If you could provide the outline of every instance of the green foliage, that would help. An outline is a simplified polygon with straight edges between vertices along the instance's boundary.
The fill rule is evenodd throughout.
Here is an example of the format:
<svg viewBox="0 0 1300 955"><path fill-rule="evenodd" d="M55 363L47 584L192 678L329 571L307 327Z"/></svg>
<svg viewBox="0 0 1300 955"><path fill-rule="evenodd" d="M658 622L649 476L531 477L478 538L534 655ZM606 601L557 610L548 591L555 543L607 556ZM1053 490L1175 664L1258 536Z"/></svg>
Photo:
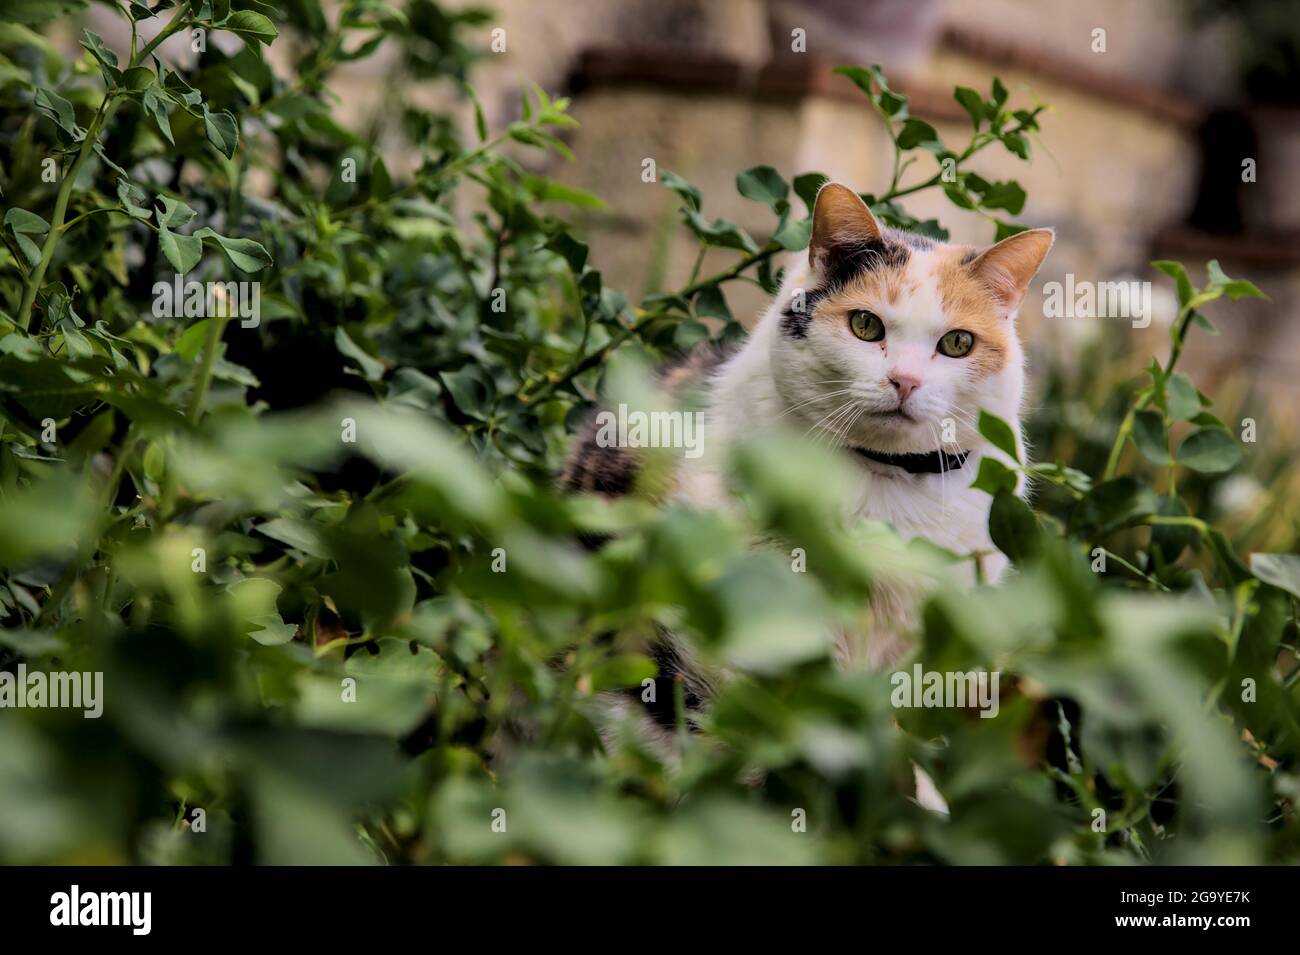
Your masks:
<svg viewBox="0 0 1300 955"><path fill-rule="evenodd" d="M733 222L704 216L705 196L677 175L660 174L700 243L737 251L733 266L636 303L604 284L594 253L558 215L562 208L603 209L601 199L528 170L524 156L567 152L568 103L533 88L504 132L492 137L465 82L484 15L416 0L399 9L349 0L330 18L314 3L192 2L117 5L132 22L168 17L159 37L199 28L244 39L234 55L211 44L192 70L173 72L151 56L158 39L117 52L88 32L77 61L66 61L28 26L79 4L20 4L0 16L0 184L5 202L0 309L0 666L104 673L104 718L59 709L0 709L0 856L26 862L929 862L1294 861L1297 854L1296 558L1256 553L1248 567L1206 503L1208 482L1241 465L1241 450L1176 364L1186 335L1213 298L1257 293L1212 265L1204 290L1169 262L1182 304L1170 349L1104 435L1057 423L1038 447L1072 444L1078 457L1026 466L1010 427L985 413L980 430L1009 457L980 468L995 542L1020 566L1000 588L950 586L967 560L870 524L843 527L821 490L844 478L836 458L774 435L743 448L734 466L742 513L723 514L558 496L551 481L572 428L604 389L636 391L635 359L662 360L703 339L738 336L725 288L736 279L776 286L775 255L806 246L810 204L824 176L756 167L737 176L739 194L772 210L772 239L762 245ZM955 92L973 122L970 144L951 151L876 70L852 70L896 144L893 182L869 203L889 223L946 236L938 222L911 219L899 201L930 187L990 220L993 239L1017 230L1024 189L965 170L967 159L994 143L1027 160L1041 107L1013 109L1005 86ZM917 660L930 670L1001 670L1006 689L999 718L891 706L889 675L840 671L831 660L832 633L857 621L876 581L900 574L928 590ZM415 171L395 176L371 129L348 130L331 115L330 72L386 44L400 47L405 70L463 92L476 137L393 96ZM656 626L687 634L703 656L735 672L695 733L679 718L675 759L647 746L604 706L602 691L641 691ZM261 284L257 323L230 307L158 313L159 296L182 277ZM913 765L925 768L949 803L945 818L912 800ZM292 31L292 72L271 69L264 50ZM786 542L805 551L808 573L790 573L789 548L754 548L755 538ZM1012 490L1027 478L1041 489L1034 512ZM938 164L933 176L903 184L915 162ZM1143 459L1122 474L1131 438Z"/></svg>

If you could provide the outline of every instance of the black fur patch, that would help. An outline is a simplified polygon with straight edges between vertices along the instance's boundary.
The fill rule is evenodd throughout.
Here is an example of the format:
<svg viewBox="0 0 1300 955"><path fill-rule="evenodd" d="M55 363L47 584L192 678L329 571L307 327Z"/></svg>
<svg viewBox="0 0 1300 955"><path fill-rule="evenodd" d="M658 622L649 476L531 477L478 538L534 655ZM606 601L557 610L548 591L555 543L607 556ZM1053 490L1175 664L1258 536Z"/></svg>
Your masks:
<svg viewBox="0 0 1300 955"><path fill-rule="evenodd" d="M811 320L810 309L806 306L802 309L797 311L792 308L788 308L782 313L781 328L785 335L791 338L800 340L806 338L809 325Z"/></svg>
<svg viewBox="0 0 1300 955"><path fill-rule="evenodd" d="M797 340L806 338L809 325L817 303L851 282L860 275L882 268L900 269L905 268L910 258L910 250L927 251L934 247L934 241L926 236L894 230L887 230L880 240L843 244L829 248L824 268L826 280L824 285L808 292L801 313L789 307L782 314L781 329L789 337Z"/></svg>
<svg viewBox="0 0 1300 955"><path fill-rule="evenodd" d="M641 463L636 449L616 446L602 447L596 438L600 430L594 414L579 430L559 481L564 490L571 492L587 492L613 497L620 497L631 493L635 486ZM703 343L679 359L664 365L659 374L661 387L668 393L681 399L689 390L702 382L735 352L732 348Z"/></svg>
<svg viewBox="0 0 1300 955"><path fill-rule="evenodd" d="M612 496L623 496L632 490L636 475L636 461L630 449L617 447L602 447L596 440L599 429L594 419L584 429L562 477L563 488L571 492L592 492Z"/></svg>
<svg viewBox="0 0 1300 955"><path fill-rule="evenodd" d="M668 638L660 638L649 651L658 668L658 674L655 680L654 700L643 704L647 714L658 726L670 730L676 728L675 683L679 676L685 677L690 674L677 649ZM694 729L693 721L689 717L690 711L700 711L706 702L691 688L694 681L685 678L683 700L687 713L683 714L689 729ZM628 692L641 700L641 688L630 688Z"/></svg>
<svg viewBox="0 0 1300 955"><path fill-rule="evenodd" d="M911 243L913 239L919 242L929 242L923 235L910 236L890 230L874 242L862 242L831 249L827 266L827 277L831 286L837 288L847 285L860 275L876 269L904 269L911 256L910 248L931 248Z"/></svg>

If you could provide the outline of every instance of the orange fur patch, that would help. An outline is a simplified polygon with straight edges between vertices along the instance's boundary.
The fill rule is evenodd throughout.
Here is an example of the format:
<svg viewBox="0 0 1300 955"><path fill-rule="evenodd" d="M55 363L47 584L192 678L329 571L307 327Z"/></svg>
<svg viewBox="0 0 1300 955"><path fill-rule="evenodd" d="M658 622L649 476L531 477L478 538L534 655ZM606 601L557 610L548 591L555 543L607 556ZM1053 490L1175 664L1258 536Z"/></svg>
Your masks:
<svg viewBox="0 0 1300 955"><path fill-rule="evenodd" d="M1012 323L1000 313L986 285L972 271L966 260L972 250L964 247L941 247L936 249L937 265L936 269L940 298L947 321L947 330L963 329L975 335L975 345L965 359L974 365L980 378L997 374L1006 364L1010 344L1009 336L1014 334Z"/></svg>

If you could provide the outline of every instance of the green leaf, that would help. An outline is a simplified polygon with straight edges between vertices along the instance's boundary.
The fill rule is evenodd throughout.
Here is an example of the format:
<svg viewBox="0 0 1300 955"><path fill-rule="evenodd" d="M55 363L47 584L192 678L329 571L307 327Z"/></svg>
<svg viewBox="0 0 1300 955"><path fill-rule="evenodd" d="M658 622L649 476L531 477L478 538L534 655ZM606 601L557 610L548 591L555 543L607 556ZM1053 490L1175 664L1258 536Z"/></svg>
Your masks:
<svg viewBox="0 0 1300 955"><path fill-rule="evenodd" d="M702 208L702 200L699 190L681 177L670 171L661 171L660 180L663 185L677 193L687 204L688 208L698 211Z"/></svg>
<svg viewBox="0 0 1300 955"><path fill-rule="evenodd" d="M1004 488L996 493L990 506L989 527L990 536L994 544L1015 564L1022 565L1037 555L1042 547L1036 518L1026 503L1011 491Z"/></svg>
<svg viewBox="0 0 1300 955"><path fill-rule="evenodd" d="M926 143L941 143L938 135L933 126L921 120L914 118L908 118L905 122L897 137L897 143L900 148L906 150L912 149Z"/></svg>
<svg viewBox="0 0 1300 955"><path fill-rule="evenodd" d="M488 131L485 117L481 102L472 85L466 82L461 84L462 90L471 101L473 106L476 132L480 144L486 142L488 137Z"/></svg>
<svg viewBox="0 0 1300 955"><path fill-rule="evenodd" d="M182 356L188 361L194 361L205 344L211 319L204 318L188 328L177 338L173 347L174 352Z"/></svg>
<svg viewBox="0 0 1300 955"><path fill-rule="evenodd" d="M278 32L272 21L264 15L250 10L239 10L234 12L223 22L219 26L224 29L247 39L251 39L269 46L278 36Z"/></svg>
<svg viewBox="0 0 1300 955"><path fill-rule="evenodd" d="M992 103L998 111L1005 103L1008 97L1008 91L998 76L993 78L992 85Z"/></svg>
<svg viewBox="0 0 1300 955"><path fill-rule="evenodd" d="M825 174L818 172L810 172L796 176L793 181L792 189L805 205L810 216L814 208L816 197L821 188L830 179Z"/></svg>
<svg viewBox="0 0 1300 955"><path fill-rule="evenodd" d="M160 217L159 248L176 271L183 275L192 270L202 258L202 240L195 236L187 236L172 232Z"/></svg>
<svg viewBox="0 0 1300 955"><path fill-rule="evenodd" d="M1152 463L1163 466L1169 463L1168 441L1163 416L1157 411L1145 409L1135 413L1132 431L1134 442L1141 454Z"/></svg>
<svg viewBox="0 0 1300 955"><path fill-rule="evenodd" d="M96 142L93 146L94 151L101 161L120 176L124 177L128 175L127 171L117 163L109 156L101 142Z"/></svg>
<svg viewBox="0 0 1300 955"><path fill-rule="evenodd" d="M129 0L129 8L128 12L132 19L138 22L144 20L152 18L169 5L165 3L160 3L156 9L151 9L148 4L148 0Z"/></svg>
<svg viewBox="0 0 1300 955"><path fill-rule="evenodd" d="M276 518L256 526L258 532L298 550L311 557L326 559L332 556L317 525L307 520L284 518Z"/></svg>
<svg viewBox="0 0 1300 955"><path fill-rule="evenodd" d="M87 7L89 0L6 0L0 13L0 22L9 22L33 26L39 26L74 12L83 10Z"/></svg>
<svg viewBox="0 0 1300 955"><path fill-rule="evenodd" d="M1077 533L1098 537L1103 536L1132 522L1155 513L1159 505L1155 494L1147 484L1130 475L1098 484L1077 504L1070 518L1070 528Z"/></svg>
<svg viewBox="0 0 1300 955"><path fill-rule="evenodd" d="M229 159L233 157L239 141L238 124L233 114L226 110L214 113L204 104L203 111L205 131L208 141Z"/></svg>
<svg viewBox="0 0 1300 955"><path fill-rule="evenodd" d="M4 222L14 233L16 242L30 266L36 267L42 259L41 249L30 236L48 234L49 226L41 217L17 207L12 207L6 213Z"/></svg>
<svg viewBox="0 0 1300 955"><path fill-rule="evenodd" d="M542 176L529 175L525 177L525 185L540 201L559 202L579 208L604 211L610 207L598 197L586 191Z"/></svg>
<svg viewBox="0 0 1300 955"><path fill-rule="evenodd" d="M975 489L982 490L991 495L995 495L1001 491L1014 492L1017 484L1017 473L996 459L988 456L983 456L980 460L979 472L970 486Z"/></svg>
<svg viewBox="0 0 1300 955"><path fill-rule="evenodd" d="M1192 299L1194 292L1194 288L1184 266L1176 261L1162 260L1152 261L1151 265L1174 279L1176 284L1178 300L1180 307L1184 306Z"/></svg>
<svg viewBox="0 0 1300 955"><path fill-rule="evenodd" d="M966 87L957 86L954 91L954 98L966 111L970 115L974 130L978 129L984 117L984 101L982 96L974 90Z"/></svg>
<svg viewBox="0 0 1300 955"><path fill-rule="evenodd" d="M36 482L8 490L0 498L0 526L5 530L0 536L0 567L22 568L37 560L54 557L67 560L75 553L78 546L94 540L97 535L96 525L104 516L86 482L76 480L66 472L55 472ZM9 334L2 342L15 336ZM6 374L14 370L11 364Z"/></svg>
<svg viewBox="0 0 1300 955"><path fill-rule="evenodd" d="M1030 156L1030 144L1028 139L1021 134L1008 132L999 137L1005 148L1023 160L1029 160Z"/></svg>
<svg viewBox="0 0 1300 955"><path fill-rule="evenodd" d="M574 275L580 277L585 266L589 252L588 246L576 239L567 232L559 231L549 239L545 247L563 257Z"/></svg>
<svg viewBox="0 0 1300 955"><path fill-rule="evenodd" d="M1016 216L1022 211L1026 198L1025 190L1016 181L1005 181L989 182L976 174L969 173L964 176L964 183L967 189L979 196L979 204L988 209L1004 209Z"/></svg>
<svg viewBox="0 0 1300 955"><path fill-rule="evenodd" d="M1280 553L1252 553L1250 557L1250 570L1258 578L1295 596L1300 598L1300 556Z"/></svg>
<svg viewBox="0 0 1300 955"><path fill-rule="evenodd" d="M980 434L996 447L1004 452L1019 464L1020 461L1015 435L1011 427L1003 420L985 410L981 409L978 421L978 427Z"/></svg>
<svg viewBox="0 0 1300 955"><path fill-rule="evenodd" d="M439 377L458 409L463 413L473 418L485 421L490 413L491 403L495 395L495 386L483 370L477 365L468 365L454 372L440 372Z"/></svg>
<svg viewBox="0 0 1300 955"><path fill-rule="evenodd" d="M158 128L164 137L170 144L175 145L175 142L164 97L157 94L153 88L145 89L142 99L142 106L153 118Z"/></svg>
<svg viewBox="0 0 1300 955"><path fill-rule="evenodd" d="M17 207L12 207L5 213L4 224L18 234L37 235L44 234L49 231L49 224L41 217L24 209Z"/></svg>
<svg viewBox="0 0 1300 955"><path fill-rule="evenodd" d="M951 202L959 208L969 210L974 210L978 206L976 201L961 183L950 183L943 186L944 193Z"/></svg>
<svg viewBox="0 0 1300 955"><path fill-rule="evenodd" d="M273 259L264 247L257 241L247 238L232 238L220 235L207 226L193 232L194 237L201 239L210 239L219 245L237 268L246 273L254 273L260 271L273 263Z"/></svg>
<svg viewBox="0 0 1300 955"><path fill-rule="evenodd" d="M861 90L874 100L875 94L875 78L873 73L865 68L848 66L837 67L833 72L847 77Z"/></svg>
<svg viewBox="0 0 1300 955"><path fill-rule="evenodd" d="M683 208L683 217L687 225L705 244L735 249L749 253L758 252L758 246L750 236L740 227L726 218L718 218L710 222L693 209Z"/></svg>
<svg viewBox="0 0 1300 955"><path fill-rule="evenodd" d="M713 317L732 322L733 317L720 286L713 285L704 289L696 296L694 304L695 314L702 317Z"/></svg>
<svg viewBox="0 0 1300 955"><path fill-rule="evenodd" d="M1176 561L1184 549L1194 544L1198 536L1194 527L1182 525L1158 524L1151 528L1151 550L1167 565ZM1156 514L1163 517L1189 517L1190 513L1185 503L1177 495L1167 495L1160 498Z"/></svg>
<svg viewBox="0 0 1300 955"><path fill-rule="evenodd" d="M807 248L811 239L812 218L810 217L797 221L792 221L787 217L782 220L772 237L773 241L788 251L797 251Z"/></svg>
<svg viewBox="0 0 1300 955"><path fill-rule="evenodd" d="M762 165L754 167L739 174L736 179L736 190L746 198L768 205L774 212L781 213L780 204L785 203L790 188L785 180L772 166Z"/></svg>
<svg viewBox="0 0 1300 955"><path fill-rule="evenodd" d="M145 67L133 67L124 72L121 85L125 89L131 92L141 92L150 87L154 80L154 72Z"/></svg>
<svg viewBox="0 0 1300 955"><path fill-rule="evenodd" d="M116 53L104 46L102 37L88 30L83 30L83 38L80 42L81 46L90 52L99 65L107 86L112 87L120 85L122 77Z"/></svg>
<svg viewBox="0 0 1300 955"><path fill-rule="evenodd" d="M835 68L833 72L847 77L867 95L879 111L889 120L901 121L907 118L907 98L891 91L878 64L868 69L859 67L845 66Z"/></svg>
<svg viewBox="0 0 1300 955"><path fill-rule="evenodd" d="M1177 450L1176 462L1200 473L1215 474L1228 472L1242 460L1242 449L1227 430L1211 427L1198 429L1187 436Z"/></svg>
<svg viewBox="0 0 1300 955"><path fill-rule="evenodd" d="M36 91L34 105L37 112L51 120L74 141L79 142L85 138L85 134L76 123L75 112L71 103L52 90L40 86Z"/></svg>
<svg viewBox="0 0 1300 955"><path fill-rule="evenodd" d="M1224 273L1217 260L1212 260L1207 263L1207 276L1209 283L1209 287L1228 295L1234 301L1242 297L1252 297L1265 299L1268 297L1249 281L1232 279Z"/></svg>
<svg viewBox="0 0 1300 955"><path fill-rule="evenodd" d="M1004 239L1022 232L1027 231L1027 227L1019 224L1004 222L998 219L995 224L995 230L994 243L998 242Z"/></svg>
<svg viewBox="0 0 1300 955"><path fill-rule="evenodd" d="M186 225L194 219L197 214L194 209L183 201L166 195L159 195L158 200L163 204L163 211L158 214L158 223L174 228Z"/></svg>
<svg viewBox="0 0 1300 955"><path fill-rule="evenodd" d="M119 178L117 182L117 193L119 200L130 216L137 219L146 220L153 216L153 210L147 207L148 195L125 179Z"/></svg>
<svg viewBox="0 0 1300 955"><path fill-rule="evenodd" d="M355 343L342 326L338 326L335 331L335 344L341 354L353 360L359 367L364 378L371 381L377 381L382 379L385 370L383 363L371 356Z"/></svg>
<svg viewBox="0 0 1300 955"><path fill-rule="evenodd" d="M248 635L255 641L264 646L278 646L291 642L297 634L297 626L284 623L279 613L251 617L248 622L253 628Z"/></svg>
<svg viewBox="0 0 1300 955"><path fill-rule="evenodd" d="M1175 421L1192 419L1201 411L1201 404L1198 390L1186 376L1180 373L1175 373L1166 381L1166 399L1167 409L1170 419Z"/></svg>

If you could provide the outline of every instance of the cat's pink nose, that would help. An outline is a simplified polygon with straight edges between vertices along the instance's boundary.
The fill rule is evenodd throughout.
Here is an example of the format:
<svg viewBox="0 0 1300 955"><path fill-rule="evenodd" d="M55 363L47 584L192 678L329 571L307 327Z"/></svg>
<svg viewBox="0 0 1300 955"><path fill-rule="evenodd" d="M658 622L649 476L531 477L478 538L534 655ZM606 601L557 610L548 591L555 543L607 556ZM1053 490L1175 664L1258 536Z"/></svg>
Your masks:
<svg viewBox="0 0 1300 955"><path fill-rule="evenodd" d="M910 395L921 386L921 377L895 369L889 376L890 381L898 391L900 403L907 400Z"/></svg>

